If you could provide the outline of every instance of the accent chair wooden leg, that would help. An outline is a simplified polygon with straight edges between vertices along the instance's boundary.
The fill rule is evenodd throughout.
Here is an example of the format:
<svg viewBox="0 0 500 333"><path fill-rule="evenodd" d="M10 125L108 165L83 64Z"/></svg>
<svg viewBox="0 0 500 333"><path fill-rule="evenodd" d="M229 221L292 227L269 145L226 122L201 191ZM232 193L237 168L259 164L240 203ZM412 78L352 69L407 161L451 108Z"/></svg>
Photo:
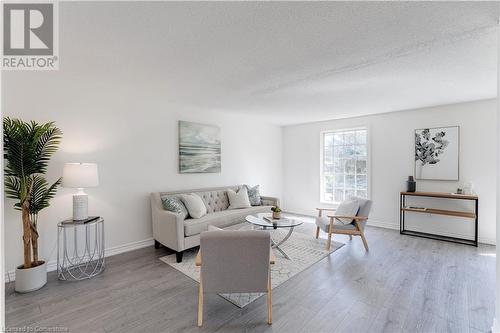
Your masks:
<svg viewBox="0 0 500 333"><path fill-rule="evenodd" d="M320 228L318 227L317 226L316 231L315 238L318 239L319 237Z"/></svg>
<svg viewBox="0 0 500 333"><path fill-rule="evenodd" d="M329 227L328 236L327 244L326 246L326 250L330 250L331 245L332 233L331 227Z"/></svg>
<svg viewBox="0 0 500 333"><path fill-rule="evenodd" d="M179 251L181 252L176 252L176 261L177 263L181 263L182 261L183 255L183 251Z"/></svg>
<svg viewBox="0 0 500 333"><path fill-rule="evenodd" d="M352 235L349 235L349 239L352 240Z"/></svg>
<svg viewBox="0 0 500 333"><path fill-rule="evenodd" d="M267 297L268 315L268 324L271 325L272 323L272 292L271 273L271 269L269 269L268 287L267 290Z"/></svg>
<svg viewBox="0 0 500 333"><path fill-rule="evenodd" d="M360 235L361 237L366 251L370 251L369 250L366 238L365 237L363 232L362 231Z"/></svg>
<svg viewBox="0 0 500 333"><path fill-rule="evenodd" d="M203 287L201 277L200 275L199 293L198 298L198 321L197 325L200 327L202 326L203 318Z"/></svg>

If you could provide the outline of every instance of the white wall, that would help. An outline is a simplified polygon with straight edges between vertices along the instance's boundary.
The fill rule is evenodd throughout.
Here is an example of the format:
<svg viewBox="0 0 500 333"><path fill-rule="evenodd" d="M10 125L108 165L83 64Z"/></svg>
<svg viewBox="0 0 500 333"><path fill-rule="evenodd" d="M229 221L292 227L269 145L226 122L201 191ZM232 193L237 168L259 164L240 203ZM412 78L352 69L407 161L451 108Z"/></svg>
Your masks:
<svg viewBox="0 0 500 333"><path fill-rule="evenodd" d="M163 97L160 90L152 91L150 87L135 81L114 81L112 75L105 74L105 80L101 80L98 72L94 78L87 81L74 78L75 72L86 71L85 67L51 73L8 73L3 76L3 110L7 116L42 122L54 120L64 133L62 144L50 164L47 177L51 182L61 175L63 163L77 161L98 163L100 176L100 186L86 190L89 195L89 213L104 216L106 225L106 247L118 251L129 245L148 245L152 236L149 202L149 192L241 184L260 184L262 194L281 196L281 128L256 118L198 109L191 109L173 104ZM218 174L178 174L177 120L184 120L215 124L222 128L222 172ZM56 259L56 223L72 215L72 189L61 189L49 208L41 212L39 221L41 249L41 257L50 260ZM21 214L12 208L13 200L5 200L5 226L6 272L22 263Z"/></svg>
<svg viewBox="0 0 500 333"><path fill-rule="evenodd" d="M414 129L428 127L451 126L456 125L460 126L461 145L460 156L460 181L417 181L417 190L421 190L451 192L464 182L471 181L480 199L479 210L479 238L482 242L495 243L496 165L496 100L480 101L390 113L379 115L321 122L285 127L283 133L283 163L284 167L283 188L283 206L285 210L305 214L314 214L314 208L321 205L319 199L320 179L319 175L320 165L320 131L365 126L369 128L371 151L371 178L370 191L374 204L370 224L399 229L399 192L405 189L406 176L413 175L414 163ZM412 214L408 220L409 227L463 237L472 235L473 225L470 220L462 220L455 218ZM421 204L448 207L464 206L459 209L473 209L470 205L435 200L431 200Z"/></svg>

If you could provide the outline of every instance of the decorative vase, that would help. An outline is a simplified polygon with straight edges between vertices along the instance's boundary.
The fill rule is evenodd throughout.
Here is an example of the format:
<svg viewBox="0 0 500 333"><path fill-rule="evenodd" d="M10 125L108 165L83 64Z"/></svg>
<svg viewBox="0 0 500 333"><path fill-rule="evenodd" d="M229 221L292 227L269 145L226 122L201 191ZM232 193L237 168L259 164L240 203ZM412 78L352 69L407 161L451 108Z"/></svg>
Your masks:
<svg viewBox="0 0 500 333"><path fill-rule="evenodd" d="M466 182L463 187L463 194L469 195L473 195L474 194L473 185L471 182Z"/></svg>
<svg viewBox="0 0 500 333"><path fill-rule="evenodd" d="M416 183L413 176L409 176L407 181L406 182L407 188L407 192L415 192L416 190Z"/></svg>
<svg viewBox="0 0 500 333"><path fill-rule="evenodd" d="M47 282L47 273L46 262L40 261L43 263L35 267L24 269L23 265L16 267L15 284L15 291L21 293L26 293L37 290L43 287Z"/></svg>
<svg viewBox="0 0 500 333"><path fill-rule="evenodd" d="M281 212L273 212L272 214L272 218L275 219L281 219Z"/></svg>

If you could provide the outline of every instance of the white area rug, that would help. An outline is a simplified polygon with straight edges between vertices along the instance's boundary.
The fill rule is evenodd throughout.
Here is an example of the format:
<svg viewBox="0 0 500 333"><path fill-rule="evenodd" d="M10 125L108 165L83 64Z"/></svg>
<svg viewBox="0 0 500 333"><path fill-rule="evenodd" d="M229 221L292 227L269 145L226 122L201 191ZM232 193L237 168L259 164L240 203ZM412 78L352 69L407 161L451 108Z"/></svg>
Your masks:
<svg viewBox="0 0 500 333"><path fill-rule="evenodd" d="M329 251L325 249L326 244L324 239L316 239L311 235L307 235L294 231L291 236L281 247L292 260L289 260L283 257L279 252L275 250L276 263L271 265L272 285L273 289L335 251L344 245L343 243L333 242ZM199 267L195 267L195 258L199 248L184 251L183 261L177 264L175 254L159 258L161 260L198 282L199 282ZM221 294L219 295L232 303L241 308L249 304L264 294L260 293L245 293L241 294ZM279 229L270 231L273 239L277 241L285 237L288 231ZM240 229L248 229L245 225Z"/></svg>

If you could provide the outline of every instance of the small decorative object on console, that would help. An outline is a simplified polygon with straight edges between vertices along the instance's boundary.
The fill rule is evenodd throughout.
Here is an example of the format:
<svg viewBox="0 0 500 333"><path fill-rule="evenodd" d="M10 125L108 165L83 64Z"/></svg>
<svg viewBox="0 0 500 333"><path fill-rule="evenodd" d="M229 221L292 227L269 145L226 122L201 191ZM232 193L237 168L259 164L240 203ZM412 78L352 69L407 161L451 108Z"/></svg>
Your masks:
<svg viewBox="0 0 500 333"><path fill-rule="evenodd" d="M463 194L469 195L473 195L474 193L473 186L472 182L466 182L463 186Z"/></svg>
<svg viewBox="0 0 500 333"><path fill-rule="evenodd" d="M416 190L416 183L413 176L409 176L407 182L406 180L407 188L407 192L415 192Z"/></svg>
<svg viewBox="0 0 500 333"><path fill-rule="evenodd" d="M271 208L272 212L273 212L272 215L273 219L280 219L281 217L281 210L279 206L275 206Z"/></svg>

